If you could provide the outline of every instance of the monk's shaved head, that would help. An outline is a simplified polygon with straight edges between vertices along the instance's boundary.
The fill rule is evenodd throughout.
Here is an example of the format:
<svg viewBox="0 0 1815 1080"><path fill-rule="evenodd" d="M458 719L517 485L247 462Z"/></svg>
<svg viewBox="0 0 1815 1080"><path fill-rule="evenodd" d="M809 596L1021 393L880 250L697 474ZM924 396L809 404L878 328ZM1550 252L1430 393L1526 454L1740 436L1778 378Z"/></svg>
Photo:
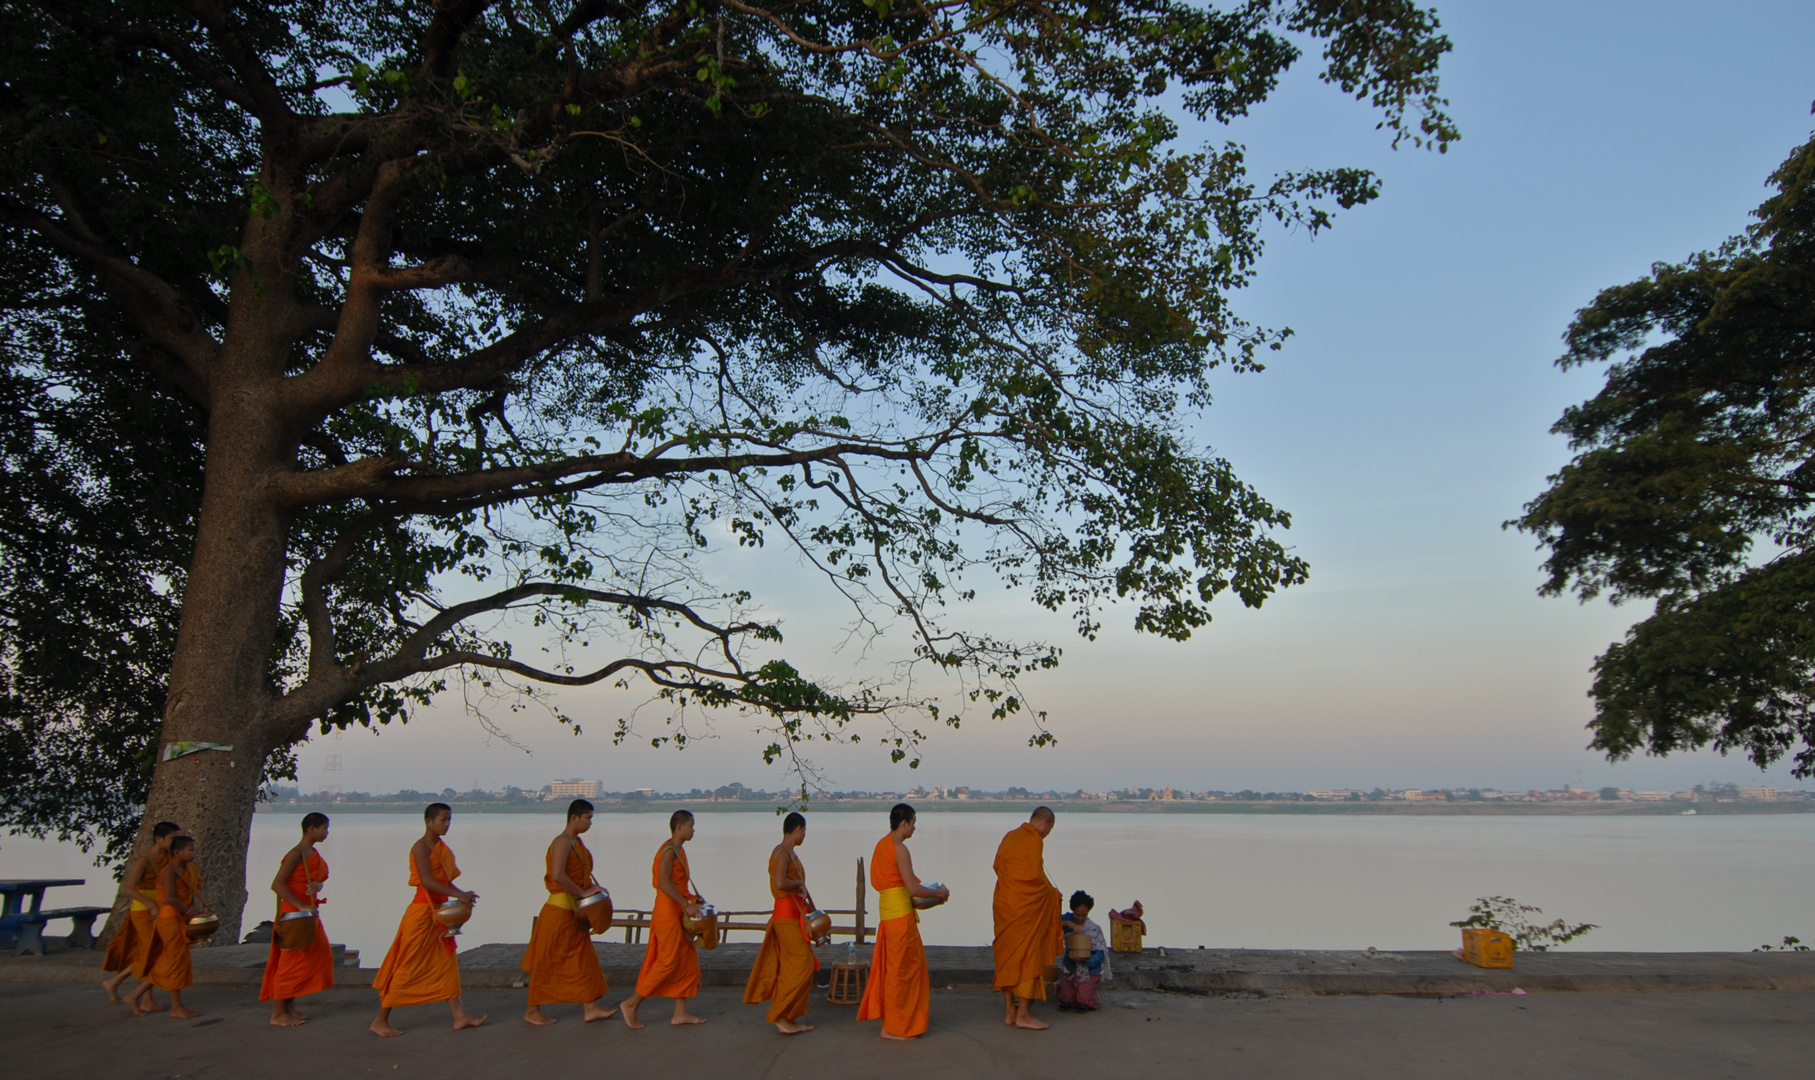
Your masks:
<svg viewBox="0 0 1815 1080"><path fill-rule="evenodd" d="M690 822L694 820L694 815L689 811L683 809L677 810L671 815L670 824L671 833L675 832L684 822Z"/></svg>
<svg viewBox="0 0 1815 1080"><path fill-rule="evenodd" d="M1036 808L1032 813L1030 817L1030 821L1056 821L1054 812L1048 807L1043 805Z"/></svg>

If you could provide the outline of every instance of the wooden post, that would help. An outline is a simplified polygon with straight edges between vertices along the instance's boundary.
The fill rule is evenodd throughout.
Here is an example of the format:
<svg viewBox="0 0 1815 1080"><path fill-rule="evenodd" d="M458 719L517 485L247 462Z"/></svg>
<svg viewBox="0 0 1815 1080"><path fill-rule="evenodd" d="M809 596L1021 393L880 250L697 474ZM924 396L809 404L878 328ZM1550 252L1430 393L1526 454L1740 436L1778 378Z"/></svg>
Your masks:
<svg viewBox="0 0 1815 1080"><path fill-rule="evenodd" d="M854 908L855 914L855 941L858 947L865 945L865 912L866 886L864 861L860 856L856 863L856 895Z"/></svg>

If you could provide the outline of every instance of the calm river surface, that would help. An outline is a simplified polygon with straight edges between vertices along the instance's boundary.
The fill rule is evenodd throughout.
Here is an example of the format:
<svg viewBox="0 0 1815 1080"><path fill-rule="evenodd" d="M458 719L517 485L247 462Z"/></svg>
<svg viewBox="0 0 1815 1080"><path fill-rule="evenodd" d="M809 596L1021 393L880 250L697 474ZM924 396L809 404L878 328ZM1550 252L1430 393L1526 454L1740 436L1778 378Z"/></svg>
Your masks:
<svg viewBox="0 0 1815 1080"><path fill-rule="evenodd" d="M1602 925L1573 948L1642 951L1744 950L1791 935L1815 941L1815 815L1655 817L1343 817L1339 816L1063 814L1046 848L1048 873L1062 890L1087 889L1103 909L1145 902L1150 945L1314 949L1425 949L1454 947L1458 933L1449 926L1478 895L1504 894L1568 919ZM407 849L422 827L415 815L338 813L323 852L331 867L323 919L332 939L359 948L370 967L381 959L407 901ZM559 814L457 814L447 840L464 872L460 883L482 895L463 943L524 942L542 900L543 852L562 824ZM922 932L934 944L987 944L991 936L991 863L997 842L1023 815L925 810L912 846L919 875L951 886L952 903L923 915ZM766 858L781 829L775 816L748 812L713 813L707 808L689 852L701 893L723 909L767 908ZM828 908L852 907L856 864L886 831L886 816L823 811L812 816L802 857L817 901ZM586 839L618 907L649 908L653 895L649 866L666 832L666 814L601 814ZM0 847L0 877L86 877L88 886L53 891L50 902L103 904L112 892L108 877L75 848L8 836ZM291 814L259 814L251 837L249 926L273 907L267 879L298 832ZM875 895L865 902L874 924Z"/></svg>

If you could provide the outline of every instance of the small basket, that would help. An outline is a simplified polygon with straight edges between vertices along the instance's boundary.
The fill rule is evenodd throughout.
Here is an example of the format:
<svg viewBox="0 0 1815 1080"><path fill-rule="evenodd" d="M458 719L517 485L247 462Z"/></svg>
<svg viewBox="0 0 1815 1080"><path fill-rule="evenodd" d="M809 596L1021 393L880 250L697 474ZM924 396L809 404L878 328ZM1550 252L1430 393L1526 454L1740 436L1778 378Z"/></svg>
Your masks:
<svg viewBox="0 0 1815 1080"><path fill-rule="evenodd" d="M1138 953L1142 951L1143 926L1141 922L1133 921L1111 920L1111 945L1113 952Z"/></svg>

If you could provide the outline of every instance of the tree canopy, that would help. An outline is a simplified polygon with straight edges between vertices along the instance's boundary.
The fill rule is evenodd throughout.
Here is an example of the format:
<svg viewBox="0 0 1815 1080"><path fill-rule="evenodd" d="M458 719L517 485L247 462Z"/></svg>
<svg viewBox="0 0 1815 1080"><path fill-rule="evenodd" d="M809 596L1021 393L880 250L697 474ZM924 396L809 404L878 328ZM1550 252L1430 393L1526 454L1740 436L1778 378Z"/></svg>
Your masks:
<svg viewBox="0 0 1815 1080"><path fill-rule="evenodd" d="M1769 178L1776 192L1759 207L1748 232L1680 264L1657 264L1648 278L1604 291L1571 323L1561 367L1610 362L1606 384L1595 397L1568 410L1553 430L1568 437L1576 454L1516 523L1549 547L1545 593L1655 600L1655 610L1595 661L1593 747L1618 760L1640 750L1658 754L1708 745L1744 753L1762 768L1792 752L1796 776L1815 776L1815 449L1815 142L1799 147Z"/></svg>
<svg viewBox="0 0 1815 1080"><path fill-rule="evenodd" d="M397 720L456 681L480 691L638 681L671 709L742 709L769 719L772 757L871 715L898 760L921 738L903 708L953 721L970 702L999 717L1021 710L1016 677L1057 663L1058 649L967 630L952 614L992 574L1095 635L1106 602L1128 600L1138 629L1184 640L1224 592L1254 606L1307 571L1275 535L1290 519L1183 434L1216 365L1252 369L1284 336L1240 319L1228 298L1252 278L1267 221L1314 230L1378 192L1372 174L1340 167L1252 179L1240 144L1200 145L1180 125L1225 125L1248 113L1313 42L1328 83L1374 106L1393 140L1440 148L1453 138L1435 71L1449 44L1432 13L1402 0L1248 0L1225 8L1165 0L520 3L378 0L8 0L0 200L8 385L20 407L3 421L12 499L0 524L7 737L39 764L7 777L6 823L103 830L125 845L130 806L219 825L218 846L232 846L250 797L207 798L284 771L288 749L316 728ZM964 680L958 709L917 696L908 677L886 685L827 682L754 607L753 583L714 580L701 551L731 543L792 545L851 606L859 634L902 633L902 659ZM61 781L83 752L128 782L78 806ZM173 754L196 740L232 744L224 754Z"/></svg>

